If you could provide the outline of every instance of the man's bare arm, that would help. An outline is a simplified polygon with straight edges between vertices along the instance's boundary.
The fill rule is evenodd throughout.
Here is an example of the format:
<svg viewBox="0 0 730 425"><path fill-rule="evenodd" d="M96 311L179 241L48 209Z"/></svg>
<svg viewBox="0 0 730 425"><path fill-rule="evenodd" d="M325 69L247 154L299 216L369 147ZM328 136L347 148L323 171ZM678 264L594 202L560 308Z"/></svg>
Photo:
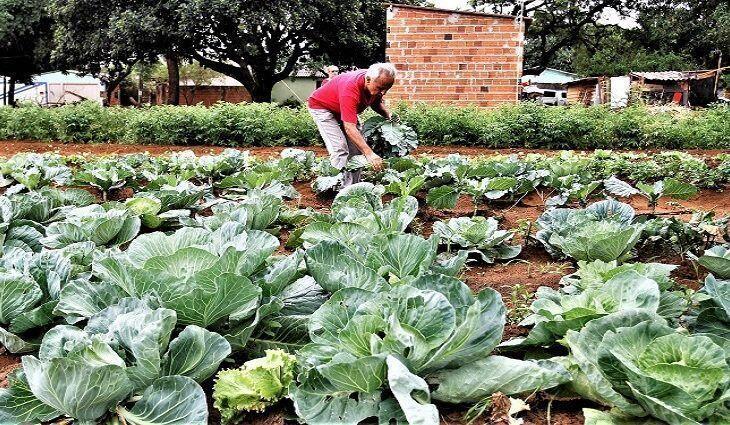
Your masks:
<svg viewBox="0 0 730 425"><path fill-rule="evenodd" d="M378 103L374 104L370 107L377 113L389 121L392 117L392 115L388 108L387 108L382 100Z"/></svg>
<svg viewBox="0 0 730 425"><path fill-rule="evenodd" d="M357 127L357 124L346 122L343 124L345 131L347 137L368 160L376 171L382 170L382 159L376 154L373 151L368 145L365 139Z"/></svg>

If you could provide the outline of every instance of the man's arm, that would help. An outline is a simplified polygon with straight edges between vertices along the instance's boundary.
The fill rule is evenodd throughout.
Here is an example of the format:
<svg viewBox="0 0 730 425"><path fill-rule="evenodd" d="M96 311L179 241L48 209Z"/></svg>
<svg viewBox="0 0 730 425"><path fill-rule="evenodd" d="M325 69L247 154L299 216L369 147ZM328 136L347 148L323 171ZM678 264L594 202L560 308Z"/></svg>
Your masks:
<svg viewBox="0 0 730 425"><path fill-rule="evenodd" d="M376 171L380 171L383 167L383 161L368 145L365 139L355 123L345 122L343 124L346 136L368 160Z"/></svg>
<svg viewBox="0 0 730 425"><path fill-rule="evenodd" d="M383 117L388 120L392 120L392 114L386 106L381 98L379 102L372 105L371 108L373 110L377 113Z"/></svg>

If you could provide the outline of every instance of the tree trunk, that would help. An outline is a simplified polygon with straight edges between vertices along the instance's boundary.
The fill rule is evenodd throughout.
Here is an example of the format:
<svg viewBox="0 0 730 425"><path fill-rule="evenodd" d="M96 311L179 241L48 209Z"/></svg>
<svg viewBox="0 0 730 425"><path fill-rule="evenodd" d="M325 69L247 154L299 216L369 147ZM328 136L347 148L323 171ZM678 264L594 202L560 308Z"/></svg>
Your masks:
<svg viewBox="0 0 730 425"><path fill-rule="evenodd" d="M107 82L106 87L106 106L112 106L111 101L114 92L118 86L119 86L120 82L119 80L111 80ZM120 99L120 107L121 105L121 97Z"/></svg>
<svg viewBox="0 0 730 425"><path fill-rule="evenodd" d="M165 56L167 66L169 91L168 94L168 104L173 105L179 105L180 101L180 91L179 56L172 51Z"/></svg>
<svg viewBox="0 0 730 425"><path fill-rule="evenodd" d="M271 95L274 84L267 81L260 81L255 84L251 87L246 87L250 94L253 102L267 103L271 102Z"/></svg>
<svg viewBox="0 0 730 425"><path fill-rule="evenodd" d="M7 97L7 104L14 107L16 106L15 101L15 92L14 94L15 89L16 81L15 77L10 76L8 83L8 91L6 95Z"/></svg>

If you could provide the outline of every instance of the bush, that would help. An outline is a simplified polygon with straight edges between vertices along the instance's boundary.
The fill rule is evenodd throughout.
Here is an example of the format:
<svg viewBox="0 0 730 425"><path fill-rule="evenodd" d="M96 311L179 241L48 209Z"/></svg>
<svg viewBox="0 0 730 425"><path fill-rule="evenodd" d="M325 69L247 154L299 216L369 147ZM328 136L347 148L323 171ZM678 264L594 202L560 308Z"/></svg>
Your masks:
<svg viewBox="0 0 730 425"><path fill-rule="evenodd" d="M415 129L422 145L458 145L494 148L565 149L691 149L730 149L730 107L720 106L697 111L666 112L635 105L615 112L604 106L589 107L546 107L533 103L523 103L489 110L472 107L460 107L437 105L399 105L395 108L403 121ZM221 103L209 108L202 106L156 106L140 109L114 107L106 108L90 102L50 109L33 106L0 108L0 139L55 140L78 142L117 142L174 145L263 146L307 146L321 143L317 130L306 108L288 108L266 103L237 104Z"/></svg>

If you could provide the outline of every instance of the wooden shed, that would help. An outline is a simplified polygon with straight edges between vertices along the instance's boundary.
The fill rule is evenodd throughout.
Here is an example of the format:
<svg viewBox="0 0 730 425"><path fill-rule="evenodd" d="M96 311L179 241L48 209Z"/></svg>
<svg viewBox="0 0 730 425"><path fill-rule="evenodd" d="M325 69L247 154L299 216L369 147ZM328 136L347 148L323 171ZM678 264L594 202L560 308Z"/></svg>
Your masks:
<svg viewBox="0 0 730 425"><path fill-rule="evenodd" d="M717 100L716 85L716 78L719 70L710 70L708 71L676 71L654 72L634 72L630 73L632 88L638 91L643 99L651 104L662 104L673 103L685 106L705 106Z"/></svg>
<svg viewBox="0 0 730 425"><path fill-rule="evenodd" d="M588 77L566 83L567 89L567 100L569 105L574 105L578 104L588 106L602 104L606 103L610 101L609 77Z"/></svg>

